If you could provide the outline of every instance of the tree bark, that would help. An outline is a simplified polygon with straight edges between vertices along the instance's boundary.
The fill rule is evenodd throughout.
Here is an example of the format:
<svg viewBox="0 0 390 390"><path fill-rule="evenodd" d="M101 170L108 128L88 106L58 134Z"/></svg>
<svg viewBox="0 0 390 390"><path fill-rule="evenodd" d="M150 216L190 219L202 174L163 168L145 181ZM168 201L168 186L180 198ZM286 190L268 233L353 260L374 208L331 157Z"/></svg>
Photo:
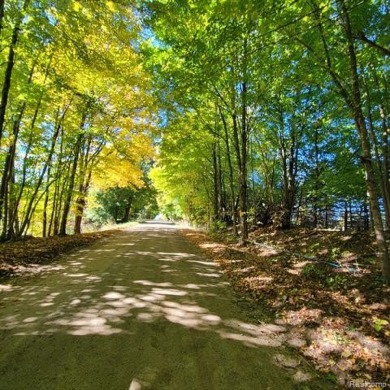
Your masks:
<svg viewBox="0 0 390 390"><path fill-rule="evenodd" d="M24 18L24 14L29 4L30 0L25 0L23 6L21 13L18 18L13 29L9 50L8 54L7 65L5 70L0 102L0 146L3 137L5 126L5 119L11 85L11 81L14 67L15 63L15 51L19 37L20 31L20 27ZM1 22L3 21L4 13L4 3L2 0L2 17Z"/></svg>
<svg viewBox="0 0 390 390"><path fill-rule="evenodd" d="M212 150L213 180L213 218L213 223L219 221L219 183L218 166L218 162L216 146L216 142L214 142L212 146Z"/></svg>
<svg viewBox="0 0 390 390"><path fill-rule="evenodd" d="M371 149L368 133L362 108L362 102L359 79L357 59L355 45L350 22L348 10L344 0L338 0L340 7L344 30L347 39L350 67L351 75L352 97L352 111L355 122L360 138L362 150L362 155L361 159L365 170L368 196L373 220L373 224L378 250L378 256L381 260L382 266L382 274L386 281L390 283L390 261L388 249L384 234L383 223L380 210L377 191L377 181L375 176L375 172L372 160Z"/></svg>
<svg viewBox="0 0 390 390"><path fill-rule="evenodd" d="M79 187L79 195L76 201L76 212L74 230L74 234L81 234L81 229L82 221L86 205L87 205L87 196L90 184L92 174L92 170L90 170L87 176L85 183L81 183Z"/></svg>
<svg viewBox="0 0 390 390"><path fill-rule="evenodd" d="M228 127L225 117L220 107L219 109L220 115L222 120L224 131L224 140L226 147L227 157L229 172L229 184L231 196L231 201L230 205L231 209L231 214L233 226L233 232L236 237L238 235L237 228L235 198L234 177L234 173L232 161L231 157L230 144L229 140Z"/></svg>
<svg viewBox="0 0 390 390"><path fill-rule="evenodd" d="M74 150L74 154L73 159L72 166L71 170L69 174L69 183L68 187L66 191L61 220L60 224L59 235L66 235L67 223L71 206L75 184L77 170L80 153L81 145L83 137L83 134L79 134L77 138ZM83 115L82 122L79 129L83 129L85 124L86 119L86 115Z"/></svg>
<svg viewBox="0 0 390 390"><path fill-rule="evenodd" d="M247 214L248 210L247 203L247 163L248 141L248 134L247 111L247 84L245 80L242 84L242 95L241 130L241 160L239 176L239 200L240 222L241 235L240 236L240 244L244 244L248 238L248 227ZM246 73L246 70L243 72Z"/></svg>
<svg viewBox="0 0 390 390"><path fill-rule="evenodd" d="M4 12L4 0L3 0L1 1L0 2L0 36L1 36L3 28ZM1 50L1 46L0 48Z"/></svg>

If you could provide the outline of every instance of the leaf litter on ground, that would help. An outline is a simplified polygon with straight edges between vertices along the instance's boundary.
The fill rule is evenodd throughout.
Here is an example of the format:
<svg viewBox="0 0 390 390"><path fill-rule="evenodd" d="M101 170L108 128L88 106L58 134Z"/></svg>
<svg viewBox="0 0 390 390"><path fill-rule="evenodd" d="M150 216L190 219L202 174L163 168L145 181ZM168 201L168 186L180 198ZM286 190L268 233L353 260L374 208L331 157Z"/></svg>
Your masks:
<svg viewBox="0 0 390 390"><path fill-rule="evenodd" d="M203 250L219 264L221 271L240 295L248 297L252 302L252 306L261 305L272 312L275 323L288 326L290 335L287 344L297 349L306 357L310 358L319 370L335 375L339 382L345 385L354 381L358 383L387 383L390 387L390 322L389 299L390 287L382 282L380 267L375 258L374 238L368 233L362 232L350 233L296 228L282 231L259 229L251 233L248 245L240 246L224 234L211 236L199 231L189 230L183 231L184 235Z"/></svg>

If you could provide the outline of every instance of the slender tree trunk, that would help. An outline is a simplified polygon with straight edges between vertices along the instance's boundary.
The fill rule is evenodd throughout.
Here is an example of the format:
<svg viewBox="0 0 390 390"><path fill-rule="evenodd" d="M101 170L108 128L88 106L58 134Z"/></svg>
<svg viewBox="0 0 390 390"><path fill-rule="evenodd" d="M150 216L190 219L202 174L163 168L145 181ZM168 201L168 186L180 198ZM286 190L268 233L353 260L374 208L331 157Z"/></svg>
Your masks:
<svg viewBox="0 0 390 390"><path fill-rule="evenodd" d="M212 146L212 151L213 173L213 219L212 217L214 223L218 221L219 221L220 217L219 213L220 209L219 204L220 195L219 180L217 149L216 151L217 146L215 141Z"/></svg>
<svg viewBox="0 0 390 390"><path fill-rule="evenodd" d="M382 138L382 154L383 158L382 175L383 190L386 195L387 209L388 211L386 223L387 228L390 230L390 168L390 164L389 141L389 132L390 124L386 119L387 117L383 102L380 105L381 124Z"/></svg>
<svg viewBox="0 0 390 390"><path fill-rule="evenodd" d="M57 179L54 188L54 192L52 196L52 209L49 223L48 232L48 236L55 236L59 234L60 218L62 211L62 207L60 206L64 203L63 200L63 195L65 191L65 187L67 186L67 179L61 180L58 174Z"/></svg>
<svg viewBox="0 0 390 390"><path fill-rule="evenodd" d="M352 88L352 109L356 127L359 133L361 144L363 154L361 158L363 165L365 169L368 197L373 220L374 228L378 250L378 255L381 259L383 275L386 281L390 283L390 259L387 244L385 238L382 219L379 204L377 190L377 182L373 165L371 151L371 147L362 108L362 103L359 80L356 52L348 11L344 0L338 0L341 10L343 23L347 39L351 74Z"/></svg>
<svg viewBox="0 0 390 390"><path fill-rule="evenodd" d="M47 237L49 232L48 227L48 212L50 195L50 191L48 190L45 195L44 202L43 210L42 225L42 237ZM49 179L51 175L51 169L50 166L47 172L47 178L46 185L48 185L50 179Z"/></svg>
<svg viewBox="0 0 390 390"><path fill-rule="evenodd" d="M381 132L382 160L383 158L382 167L382 174L381 178L384 192L386 195L387 209L389 210L389 214L387 215L386 224L387 228L390 229L390 162L389 139L389 131L390 125L385 104L386 100L389 96L387 84L383 83L383 88L384 93L379 105L379 109L381 118ZM374 82L376 90L381 90L381 88L377 74L374 70Z"/></svg>
<svg viewBox="0 0 390 390"><path fill-rule="evenodd" d="M314 191L313 206L313 214L314 218L313 223L313 227L316 228L318 227L319 219L319 211L320 195L321 183L320 178L321 172L319 156L320 156L319 141L319 130L318 126L315 126L314 135L314 143L315 165L314 169L315 175Z"/></svg>
<svg viewBox="0 0 390 390"><path fill-rule="evenodd" d="M224 139L226 147L228 165L229 173L229 184L231 196L231 201L230 205L231 209L231 214L233 226L233 232L236 237L238 233L237 228L236 211L235 204L235 200L234 177L234 173L233 166L231 158L230 144L229 140L228 127L225 117L221 109L219 109L220 115L223 123L224 133Z"/></svg>
<svg viewBox="0 0 390 390"><path fill-rule="evenodd" d="M78 163L80 155L81 144L83 139L83 134L80 134L78 137L75 145L73 161L71 170L69 174L69 185L67 189L63 207L63 209L60 226L59 235L66 235L66 231L67 223L71 206L72 199L75 185L75 179L77 171ZM86 116L84 116L81 124L80 129L83 129L85 124Z"/></svg>
<svg viewBox="0 0 390 390"><path fill-rule="evenodd" d="M239 189L238 193L239 199L239 206L240 228L241 233L240 236L240 244L244 245L248 237L248 219L247 211L248 213L247 200L247 149L248 145L247 122L247 112L246 101L247 87L245 81L242 85L242 104L241 121L242 121L240 130L241 140L240 139L241 152L239 170Z"/></svg>
<svg viewBox="0 0 390 390"><path fill-rule="evenodd" d="M81 229L82 221L86 205L87 205L87 196L90 184L92 174L92 170L90 170L86 179L86 182L80 185L79 190L79 195L76 201L76 213L74 231L75 234L81 234ZM129 218L130 208L129 206L129 210L127 214L127 218L125 222L127 222Z"/></svg>
<svg viewBox="0 0 390 390"><path fill-rule="evenodd" d="M52 137L51 145L48 156L42 169L35 185L34 191L29 200L27 205L25 218L21 224L20 231L22 235L29 225L33 214L39 201L37 198L38 194L47 171L52 161L53 156L55 148L60 131L61 126L58 125Z"/></svg>
<svg viewBox="0 0 390 390"><path fill-rule="evenodd" d="M24 111L25 105L21 108L18 118L14 123L13 128L13 133L12 142L9 147L5 162L4 170L3 170L1 183L0 190L0 197L5 200L4 205L4 209L6 210L3 215L3 225L1 237L2 240L8 240L12 238L14 230L12 226L14 219L13 217L17 210L12 210L12 206L11 202L12 195L10 187L10 183L14 177L14 164L16 149L20 127L20 122Z"/></svg>
<svg viewBox="0 0 390 390"><path fill-rule="evenodd" d="M342 229L346 232L348 229L348 203L346 200L344 203L344 229Z"/></svg>
<svg viewBox="0 0 390 390"><path fill-rule="evenodd" d="M3 28L4 14L4 0L3 0L1 1L0 2L0 36L1 36ZM0 48L1 50L1 46Z"/></svg>
<svg viewBox="0 0 390 390"><path fill-rule="evenodd" d="M387 228L389 228L390 218L390 195L388 191L389 187L387 183L388 181L388 174L385 173L386 165L388 170L387 157L382 153L383 158L383 162L381 161L382 159L380 155L378 144L377 137L375 133L374 122L372 116L371 97L370 90L365 82L365 90L367 98L366 100L367 104L368 133L372 144L376 162L373 167L377 169L379 176L379 182L380 190L382 195L385 214L385 219ZM381 141L387 142L386 135L381 135ZM386 152L386 145L383 145L383 152ZM383 131L387 134L387 130L386 127Z"/></svg>
<svg viewBox="0 0 390 390"><path fill-rule="evenodd" d="M244 175L243 168L246 168L246 162L242 164L242 159L247 156L243 154L243 147L240 142L237 117L233 113L233 125L234 145L236 153L237 164L239 169L239 173L238 200L239 220L240 226L240 244L244 244L248 236L247 224L246 205L246 181Z"/></svg>
<svg viewBox="0 0 390 390"><path fill-rule="evenodd" d="M248 240L248 203L247 194L248 184L247 171L248 159L247 155L248 151L248 134L249 132L247 99L248 101L247 68L247 41L246 38L244 42L243 77L241 96L241 161L239 177L239 194L240 216L240 226L241 230L240 243L243 244Z"/></svg>
<svg viewBox="0 0 390 390"><path fill-rule="evenodd" d="M18 116L13 123L13 131L12 144L10 145L7 157L7 164L5 164L2 183L0 191L0 198L2 198L2 194L7 191L8 193L8 203L9 201L8 209L9 215L8 222L8 226L4 225L4 229L3 233L6 239L12 239L16 235L21 234L18 215L20 202L27 178L26 167L26 157L23 161L22 180L19 184L19 189L17 192L15 188L15 174L14 170L16 150L18 144L20 129L23 116L27 105L24 101L20 107ZM33 78L35 67L35 62L31 68L27 82L30 86ZM33 127L36 119L37 111L40 105L42 96L41 95L32 122L32 127ZM30 139L27 145L25 156L27 156L32 144L31 139ZM16 222L18 226L13 226Z"/></svg>
<svg viewBox="0 0 390 390"><path fill-rule="evenodd" d="M9 94L11 86L11 81L14 67L15 63L15 51L19 37L21 25L24 17L24 14L29 4L30 0L25 0L22 11L17 20L13 29L8 55L7 64L4 75L3 83L1 92L0 107L0 146L1 144L4 132L6 111L9 99ZM3 22L4 12L4 5L3 3L1 11L2 15L1 23Z"/></svg>
<svg viewBox="0 0 390 390"><path fill-rule="evenodd" d="M280 105L280 119L281 132L279 139L280 146L279 147L282 159L282 169L283 187L282 208L281 229L289 229L291 226L291 221L295 198L296 196L296 186L295 182L296 170L296 163L295 158L296 154L295 150L296 144L295 130L292 123L291 125L290 140L286 140L284 134L285 131L284 126L283 110Z"/></svg>

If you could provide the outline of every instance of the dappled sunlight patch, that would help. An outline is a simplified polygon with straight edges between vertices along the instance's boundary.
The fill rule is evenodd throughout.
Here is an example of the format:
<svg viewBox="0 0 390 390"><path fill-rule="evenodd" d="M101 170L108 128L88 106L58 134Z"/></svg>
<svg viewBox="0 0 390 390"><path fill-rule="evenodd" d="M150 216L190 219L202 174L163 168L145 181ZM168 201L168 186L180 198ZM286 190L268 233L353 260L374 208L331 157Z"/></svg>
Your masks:
<svg viewBox="0 0 390 390"><path fill-rule="evenodd" d="M139 313L137 316L137 320L138 320L142 322L150 323L156 320L155 315L152 314L154 313Z"/></svg>
<svg viewBox="0 0 390 390"><path fill-rule="evenodd" d="M288 327L289 329L287 335L286 343L290 346L295 348L302 349L307 346L308 343L307 338L306 331L306 327L304 326L290 326Z"/></svg>
<svg viewBox="0 0 390 390"><path fill-rule="evenodd" d="M294 357L289 356L282 354L275 354L273 358L274 362L278 365L285 368L295 369L296 368L301 364L300 360Z"/></svg>
<svg viewBox="0 0 390 390"><path fill-rule="evenodd" d="M168 307L163 309L164 317L170 322L182 325L186 327L195 328L197 329L203 325L202 318L197 314L193 312L188 312L179 308L174 308Z"/></svg>
<svg viewBox="0 0 390 390"><path fill-rule="evenodd" d="M4 284L0 284L0 292L5 292L16 291L14 290L18 289L18 287L11 285Z"/></svg>
<svg viewBox="0 0 390 390"><path fill-rule="evenodd" d="M295 372L295 373L293 377L295 381L299 383L306 382L310 381L312 379L312 375L311 375L308 373L299 369Z"/></svg>
<svg viewBox="0 0 390 390"><path fill-rule="evenodd" d="M291 325L312 325L320 322L324 312L320 309L312 309L305 307L298 310L291 310L284 312L282 317L285 323Z"/></svg>
<svg viewBox="0 0 390 390"><path fill-rule="evenodd" d="M187 284L183 285L179 285L179 287L193 290L200 290L202 286L203 287L205 286L203 285L190 284Z"/></svg>
<svg viewBox="0 0 390 390"><path fill-rule="evenodd" d="M81 278L86 277L90 274L84 273L75 273L77 274L64 273L64 276L67 276L73 278Z"/></svg>
<svg viewBox="0 0 390 390"><path fill-rule="evenodd" d="M269 323L263 323L260 325L251 324L240 321L233 319L224 321L224 324L232 328L240 331L244 331L251 335L256 336L266 334L270 334L274 335L286 332L286 328L280 325Z"/></svg>
<svg viewBox="0 0 390 390"><path fill-rule="evenodd" d="M29 317L25 319L22 321L25 323L30 323L34 322L38 320L38 317Z"/></svg>
<svg viewBox="0 0 390 390"><path fill-rule="evenodd" d="M167 258L169 258L173 257L173 258L178 260L181 259L186 259L195 257L195 255L190 253L184 253L178 252L180 253L170 252L155 252L159 255L167 256Z"/></svg>
<svg viewBox="0 0 390 390"><path fill-rule="evenodd" d="M121 294L122 293L111 291L113 292L109 292L104 295L103 298L107 300L118 300L125 298L125 295Z"/></svg>
<svg viewBox="0 0 390 390"><path fill-rule="evenodd" d="M200 248L207 251L210 251L216 254L221 253L227 248L223 245L215 243L207 243L207 242L199 245Z"/></svg>
<svg viewBox="0 0 390 390"><path fill-rule="evenodd" d="M89 248L88 251L89 253L94 252L98 253L111 252L115 251L115 248L111 248L103 249L105 248L93 249Z"/></svg>
<svg viewBox="0 0 390 390"><path fill-rule="evenodd" d="M183 304L171 301L164 301L162 304L163 306L171 308L175 308L180 310L184 312L197 313L202 313L200 314L208 313L208 310L195 304Z"/></svg>
<svg viewBox="0 0 390 390"><path fill-rule="evenodd" d="M242 334L234 332L227 330L222 329L217 331L221 338L231 340L238 341L244 344L245 346L254 348L259 346L274 347L279 347L283 345L283 340L276 337L270 337L259 335L261 336L254 336L246 334Z"/></svg>
<svg viewBox="0 0 390 390"><path fill-rule="evenodd" d="M152 291L153 294L161 295L165 296L169 295L174 296L183 296L187 295L187 292L181 290L175 289L163 289L153 288Z"/></svg>
<svg viewBox="0 0 390 390"><path fill-rule="evenodd" d="M207 323L211 325L216 325L220 323L222 318L216 315L210 314L206 314L201 317L202 321Z"/></svg>
<svg viewBox="0 0 390 390"><path fill-rule="evenodd" d="M75 336L98 335L103 335L105 336L119 333L123 330L112 326L107 322L118 322L118 314L123 316L124 312L102 312L97 309L89 309L76 313L69 318L63 315L59 318L48 321L47 324L53 327L67 327L67 333Z"/></svg>
<svg viewBox="0 0 390 390"><path fill-rule="evenodd" d="M262 289L272 282L274 278L273 277L260 274L261 275L253 276L249 276L244 278L243 281L244 284L248 285L249 288L258 290Z"/></svg>
<svg viewBox="0 0 390 390"><path fill-rule="evenodd" d="M312 261L306 260L304 261L299 261L294 264L293 263L293 268L297 270L301 270L307 265L312 263Z"/></svg>
<svg viewBox="0 0 390 390"><path fill-rule="evenodd" d="M260 257L264 258L273 257L280 254L282 251L278 248L272 245L264 243L254 242L253 243L257 250L256 254Z"/></svg>
<svg viewBox="0 0 390 390"><path fill-rule="evenodd" d="M336 373L340 380L349 381L353 378L357 379L360 377L359 373L363 366L365 369L364 378L368 381L375 381L378 377L384 379L379 372L390 372L390 349L378 340L366 335L359 331L351 329L345 326L343 319L339 318L326 318L319 327L309 332L310 343L309 347L303 350L304 354L313 359L323 367L323 369Z"/></svg>
<svg viewBox="0 0 390 390"><path fill-rule="evenodd" d="M155 293L155 294L152 293L145 296L141 296L140 299L147 302L153 302L160 301L164 299L164 295L163 294L159 294Z"/></svg>
<svg viewBox="0 0 390 390"><path fill-rule="evenodd" d="M387 304L381 303L375 302L377 303L374 303L367 305L367 307L369 310L373 310L386 312L389 308ZM358 297L359 299L359 296Z"/></svg>
<svg viewBox="0 0 390 390"><path fill-rule="evenodd" d="M136 280L132 283L139 284L145 286L163 287L171 287L174 285L170 282L164 282L162 283L154 282L146 280Z"/></svg>
<svg viewBox="0 0 390 390"><path fill-rule="evenodd" d="M202 276L210 278L219 278L222 276L218 273L205 273L197 272L196 274L200 276Z"/></svg>
<svg viewBox="0 0 390 390"><path fill-rule="evenodd" d="M202 248L209 249L220 248L224 248L224 246L220 244L216 243L209 242L211 243L204 243L199 246Z"/></svg>
<svg viewBox="0 0 390 390"><path fill-rule="evenodd" d="M277 324L265 323L258 325L243 322L237 320L232 319L223 321L223 323L226 328L218 331L221 337L238 341L242 341L245 345L253 347L256 346L262 346L277 347L282 345L286 338L285 331L286 333L286 328Z"/></svg>
<svg viewBox="0 0 390 390"><path fill-rule="evenodd" d="M232 270L231 274L240 274L242 275L250 273L254 271L255 269L255 267L253 266L247 266L249 267L242 268L238 268L234 270Z"/></svg>
<svg viewBox="0 0 390 390"><path fill-rule="evenodd" d="M202 265L202 266L204 265L210 267L214 267L212 268L216 267L216 264L210 261L191 260L188 260L189 263L193 263Z"/></svg>
<svg viewBox="0 0 390 390"><path fill-rule="evenodd" d="M272 258L278 255L279 252L278 252L274 250L267 249L263 249L258 253L259 257L266 258Z"/></svg>
<svg viewBox="0 0 390 390"><path fill-rule="evenodd" d="M297 276L301 274L302 270L296 269L288 269L285 271L289 273L289 274Z"/></svg>
<svg viewBox="0 0 390 390"><path fill-rule="evenodd" d="M176 271L174 270L168 265L163 265L159 267L161 268L163 273L173 273Z"/></svg>
<svg viewBox="0 0 390 390"><path fill-rule="evenodd" d="M38 294L38 293L37 291L33 292L34 291L28 291L30 292L25 292L20 295L25 296L33 296Z"/></svg>

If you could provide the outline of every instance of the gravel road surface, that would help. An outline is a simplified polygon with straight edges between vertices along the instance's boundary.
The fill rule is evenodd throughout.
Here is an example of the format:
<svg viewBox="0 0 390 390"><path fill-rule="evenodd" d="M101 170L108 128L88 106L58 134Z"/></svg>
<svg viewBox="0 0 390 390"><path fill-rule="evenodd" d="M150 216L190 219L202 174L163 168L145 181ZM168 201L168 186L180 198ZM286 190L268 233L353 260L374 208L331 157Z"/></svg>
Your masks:
<svg viewBox="0 0 390 390"><path fill-rule="evenodd" d="M334 389L335 385L320 378L282 346L286 330L277 324L253 324L242 307L237 304L234 294L218 272L218 267L182 237L175 226L164 224L141 224L113 237L62 257L37 275L19 279L12 285L0 285L0 390L136 390L140 389L201 390Z"/></svg>

